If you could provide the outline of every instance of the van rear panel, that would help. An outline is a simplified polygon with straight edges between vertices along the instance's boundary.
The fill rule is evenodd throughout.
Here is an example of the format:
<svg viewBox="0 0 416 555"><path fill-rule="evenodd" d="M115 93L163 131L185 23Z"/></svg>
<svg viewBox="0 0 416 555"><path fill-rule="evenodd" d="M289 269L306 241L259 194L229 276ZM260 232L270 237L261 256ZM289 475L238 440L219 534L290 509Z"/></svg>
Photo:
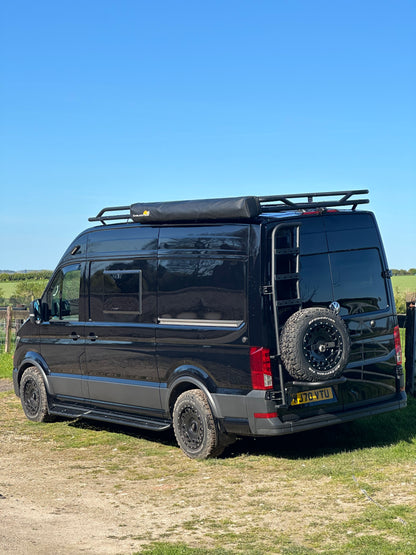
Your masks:
<svg viewBox="0 0 416 555"><path fill-rule="evenodd" d="M299 295L301 308L336 306L348 330L350 341L350 348L348 362L339 379L316 383L306 383L293 378L283 366L283 374L279 375L279 349L276 345L286 321L300 307L296 306L278 307L278 334L274 328L272 302L269 298L269 325L274 333L269 337L274 369L275 391L265 395L276 401L275 410L281 422L309 421L325 415L344 419L357 410L371 414L377 405L392 402L396 408L404 402L402 370L397 361L394 337L394 329L397 324L392 289L384 251L374 216L370 213L332 213L305 215L292 220L299 224ZM276 256L271 249L271 236L277 222L269 222L263 247L264 275L268 275L272 266L266 256ZM293 233L283 226L279 245L288 243L287 234ZM272 282L273 278L269 273L268 279Z"/></svg>

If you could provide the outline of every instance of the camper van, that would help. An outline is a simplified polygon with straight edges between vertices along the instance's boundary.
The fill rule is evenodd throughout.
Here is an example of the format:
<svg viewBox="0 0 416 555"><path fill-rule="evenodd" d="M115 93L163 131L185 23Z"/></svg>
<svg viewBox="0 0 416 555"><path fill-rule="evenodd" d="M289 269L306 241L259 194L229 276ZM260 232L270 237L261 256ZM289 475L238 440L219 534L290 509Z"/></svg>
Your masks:
<svg viewBox="0 0 416 555"><path fill-rule="evenodd" d="M57 416L89 419L138 427L157 432L173 427L177 442L186 455L197 460L220 455L225 447L241 436L278 436L340 423L405 407L406 399L399 331L388 265L374 214L356 208L368 202L366 190L149 203L105 208L90 220L97 224L81 233L67 248L41 298L32 303L30 317L19 330L14 358L14 388L28 419L41 422Z"/></svg>

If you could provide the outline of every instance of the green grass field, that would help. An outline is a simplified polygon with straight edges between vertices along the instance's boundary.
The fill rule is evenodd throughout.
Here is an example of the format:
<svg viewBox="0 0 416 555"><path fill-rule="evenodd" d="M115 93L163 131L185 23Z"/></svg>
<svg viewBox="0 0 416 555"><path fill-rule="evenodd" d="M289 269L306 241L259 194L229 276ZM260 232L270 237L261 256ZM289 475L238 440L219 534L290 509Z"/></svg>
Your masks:
<svg viewBox="0 0 416 555"><path fill-rule="evenodd" d="M13 296L14 295L16 286L18 282L0 282L0 296L4 297L7 299Z"/></svg>
<svg viewBox="0 0 416 555"><path fill-rule="evenodd" d="M393 288L397 288L399 292L406 294L407 293L416 293L416 275L407 275L405 276L393 276L392 279Z"/></svg>

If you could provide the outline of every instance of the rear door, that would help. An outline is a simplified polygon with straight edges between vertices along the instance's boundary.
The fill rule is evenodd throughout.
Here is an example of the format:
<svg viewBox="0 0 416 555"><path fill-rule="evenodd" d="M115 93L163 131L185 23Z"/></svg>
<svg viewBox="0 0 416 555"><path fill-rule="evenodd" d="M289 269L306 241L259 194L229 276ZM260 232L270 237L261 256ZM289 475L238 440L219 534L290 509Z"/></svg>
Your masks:
<svg viewBox="0 0 416 555"><path fill-rule="evenodd" d="M393 306L393 296L383 248L373 215L369 213L351 213L345 214L335 213L320 217L303 218L301 230L301 270L300 289L303 307L310 306L327 306L334 301L340 304L340 313L348 327L351 339L351 350L348 367L344 375L362 381L361 392L355 396L360 399L395 393L396 373L396 363L393 332L395 321ZM364 381L371 382L364 394Z"/></svg>

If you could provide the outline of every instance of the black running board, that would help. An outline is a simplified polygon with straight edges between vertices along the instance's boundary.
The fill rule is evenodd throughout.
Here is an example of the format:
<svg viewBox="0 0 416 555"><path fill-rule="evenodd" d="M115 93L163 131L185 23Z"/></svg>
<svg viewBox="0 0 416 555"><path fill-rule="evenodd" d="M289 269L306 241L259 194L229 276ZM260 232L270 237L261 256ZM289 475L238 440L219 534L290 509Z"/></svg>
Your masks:
<svg viewBox="0 0 416 555"><path fill-rule="evenodd" d="M171 421L168 420L122 413L95 408L88 408L61 403L53 403L49 410L50 414L74 419L81 418L96 420L108 423L130 426L153 431L163 431L171 428Z"/></svg>

